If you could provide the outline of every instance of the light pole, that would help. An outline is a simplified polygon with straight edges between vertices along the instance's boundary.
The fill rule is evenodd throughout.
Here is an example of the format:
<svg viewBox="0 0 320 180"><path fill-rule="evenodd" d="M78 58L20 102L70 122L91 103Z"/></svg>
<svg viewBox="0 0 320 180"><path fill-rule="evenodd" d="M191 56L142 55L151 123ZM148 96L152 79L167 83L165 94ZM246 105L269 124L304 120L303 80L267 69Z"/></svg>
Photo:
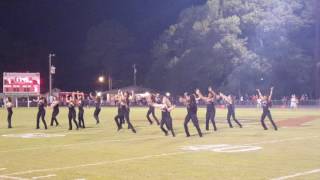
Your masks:
<svg viewBox="0 0 320 180"><path fill-rule="evenodd" d="M133 69L134 77L133 81L134 79L134 86L136 86L136 75L137 71L136 64L133 64Z"/></svg>
<svg viewBox="0 0 320 180"><path fill-rule="evenodd" d="M55 54L54 53L50 53L49 56L49 100L51 100L52 94L52 74L54 74L54 68L52 66L52 57L55 57Z"/></svg>

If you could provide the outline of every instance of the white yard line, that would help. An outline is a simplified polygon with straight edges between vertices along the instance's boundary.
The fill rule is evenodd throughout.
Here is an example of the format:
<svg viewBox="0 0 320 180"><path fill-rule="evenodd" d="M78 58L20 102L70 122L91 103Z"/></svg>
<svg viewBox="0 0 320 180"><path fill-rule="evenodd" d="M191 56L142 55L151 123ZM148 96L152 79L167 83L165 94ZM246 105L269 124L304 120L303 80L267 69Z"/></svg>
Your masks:
<svg viewBox="0 0 320 180"><path fill-rule="evenodd" d="M0 179L3 180L29 180L25 178L23 178L10 176L2 175L0 175Z"/></svg>
<svg viewBox="0 0 320 180"><path fill-rule="evenodd" d="M285 139L277 140L263 141L254 143L242 144L243 145L256 145L271 144L285 142L292 141L303 140L308 139L319 138L320 136L312 136L308 137L298 137Z"/></svg>
<svg viewBox="0 0 320 180"><path fill-rule="evenodd" d="M272 180L285 180L301 176L303 176L316 173L320 173L320 169L313 169L315 170L305 171L307 172L302 172L291 175L279 177L271 179Z"/></svg>
<svg viewBox="0 0 320 180"><path fill-rule="evenodd" d="M182 154L193 153L192 151L181 151L179 152L165 153L159 154L142 156L130 158L121 159L110 161L103 161L94 163L86 164L82 164L73 166L69 166L56 168L40 169L30 170L18 172L7 174L5 175L9 176L14 175L12 176L19 175L28 174L42 172L47 172L64 170L69 169L73 169L86 167L93 166L97 166L109 164L125 162L137 160L142 160L160 157L176 155ZM320 136L312 136L308 137L299 137L287 139L280 140L266 141L259 142L255 143L243 144L241 145L254 145L267 144L271 144L285 142L290 141L303 140L313 138L317 138Z"/></svg>
<svg viewBox="0 0 320 180"><path fill-rule="evenodd" d="M34 173L56 171L71 169L83 168L84 167L97 166L109 164L111 164L125 162L137 160L143 160L147 159L160 157L177 155L182 154L191 153L189 152L173 152L171 153L165 153L153 155L140 156L138 157L128 158L116 160L108 161L104 161L93 163L85 164L81 164L73 166L68 166L57 168L40 169L24 171L8 174L5 176L21 175Z"/></svg>
<svg viewBox="0 0 320 180"><path fill-rule="evenodd" d="M42 176L33 177L30 179L42 179L54 177L57 175L54 174L48 174L50 175Z"/></svg>
<svg viewBox="0 0 320 180"><path fill-rule="evenodd" d="M153 137L141 138L123 139L117 139L105 140L95 141L79 143L68 144L62 145L44 146L36 147L24 148L8 150L4 150L0 151L0 153L14 152L19 151L35 150L51 148L68 147L70 147L82 145L87 145L100 143L109 142L125 142L136 141L152 139L156 139L161 138L166 136L155 136Z"/></svg>

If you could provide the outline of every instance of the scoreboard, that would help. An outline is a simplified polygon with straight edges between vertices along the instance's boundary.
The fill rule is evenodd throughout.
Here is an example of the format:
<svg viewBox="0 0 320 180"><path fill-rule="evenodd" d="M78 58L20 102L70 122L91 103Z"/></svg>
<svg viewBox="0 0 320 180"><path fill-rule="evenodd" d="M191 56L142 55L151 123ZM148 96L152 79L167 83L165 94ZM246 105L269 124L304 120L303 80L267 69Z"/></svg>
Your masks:
<svg viewBox="0 0 320 180"><path fill-rule="evenodd" d="M40 73L10 73L6 72L4 73L3 74L3 93L7 95L17 95L26 96L33 95L35 96L40 95Z"/></svg>

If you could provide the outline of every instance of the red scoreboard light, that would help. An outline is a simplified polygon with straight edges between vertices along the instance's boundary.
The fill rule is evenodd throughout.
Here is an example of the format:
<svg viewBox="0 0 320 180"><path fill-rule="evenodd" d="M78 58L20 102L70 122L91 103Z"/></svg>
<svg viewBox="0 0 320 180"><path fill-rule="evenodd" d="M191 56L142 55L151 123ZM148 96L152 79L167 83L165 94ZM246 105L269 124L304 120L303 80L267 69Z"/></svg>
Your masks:
<svg viewBox="0 0 320 180"><path fill-rule="evenodd" d="M40 73L3 73L3 94L14 95L28 96L31 95L39 95L40 93Z"/></svg>

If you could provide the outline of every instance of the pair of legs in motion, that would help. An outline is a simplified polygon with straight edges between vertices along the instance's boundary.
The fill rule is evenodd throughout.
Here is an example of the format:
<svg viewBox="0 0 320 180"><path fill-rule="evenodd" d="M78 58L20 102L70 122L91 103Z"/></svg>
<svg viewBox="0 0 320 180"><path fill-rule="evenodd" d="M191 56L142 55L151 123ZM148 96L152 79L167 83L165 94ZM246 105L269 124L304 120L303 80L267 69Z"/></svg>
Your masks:
<svg viewBox="0 0 320 180"><path fill-rule="evenodd" d="M160 124L157 117L156 118L155 111L155 107L151 106L149 106L149 109L147 113L147 116L146 116L150 124L153 124L153 122L150 117L151 114L153 118L156 122L158 126L159 124L160 126Z"/></svg>
<svg viewBox="0 0 320 180"><path fill-rule="evenodd" d="M69 110L68 116L69 122L69 130L72 130L73 129L72 124L72 120L76 126L77 131L79 128L78 124L76 120L76 111L74 110Z"/></svg>
<svg viewBox="0 0 320 180"><path fill-rule="evenodd" d="M199 126L199 122L196 114L188 113L186 117L185 116L184 126L185 132L187 137L190 137L189 129L188 128L188 124L190 121L191 119L193 124L197 130L199 136L201 137L203 136L201 130Z"/></svg>
<svg viewBox="0 0 320 180"><path fill-rule="evenodd" d="M172 118L170 112L162 112L162 117L160 122L160 126L161 130L165 133L166 137L168 135L168 131L171 131L173 137L175 137L175 134L173 128L172 122ZM164 125L166 125L167 129L164 128Z"/></svg>
<svg viewBox="0 0 320 180"><path fill-rule="evenodd" d="M37 120L36 129L40 129L40 117L44 125L45 129L47 129L47 125L45 120L45 116L46 112L44 109L39 109L38 113L37 114Z"/></svg>
<svg viewBox="0 0 320 180"><path fill-rule="evenodd" d="M265 119L267 116L273 126L275 130L279 130L278 129L272 118L270 110L264 110L261 117L261 124L264 129L264 130L268 130L268 129L264 121L265 121Z"/></svg>
<svg viewBox="0 0 320 180"><path fill-rule="evenodd" d="M128 129L131 129L133 133L136 133L136 131L132 124L131 125L130 118L130 110L126 108L122 108L124 107L118 109L118 113L115 117L114 119L118 128L118 132L121 128L122 130L122 125L124 121L126 121L128 125Z"/></svg>

